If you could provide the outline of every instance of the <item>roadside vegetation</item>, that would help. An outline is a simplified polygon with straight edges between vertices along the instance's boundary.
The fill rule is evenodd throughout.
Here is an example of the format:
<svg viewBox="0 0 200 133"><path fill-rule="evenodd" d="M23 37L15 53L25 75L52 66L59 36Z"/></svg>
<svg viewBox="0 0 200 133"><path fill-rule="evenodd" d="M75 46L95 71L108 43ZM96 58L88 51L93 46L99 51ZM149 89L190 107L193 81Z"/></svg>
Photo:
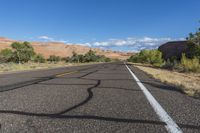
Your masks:
<svg viewBox="0 0 200 133"><path fill-rule="evenodd" d="M163 59L162 52L156 49L152 50L143 50L136 54L132 56L128 59L128 62L136 63L135 66L144 71L163 82L173 84L178 87L182 89L186 93L191 96L199 97L200 99L200 83L199 85L200 77L200 27L196 33L190 33L188 38L187 36L187 47L188 47L186 52L182 54L181 60L174 56L166 60ZM193 75L198 75L197 77Z"/></svg>
<svg viewBox="0 0 200 133"><path fill-rule="evenodd" d="M200 98L200 73L182 73L165 69L151 67L151 66L139 64L134 64L134 66L145 72L151 76L156 79L158 79L162 82L168 84L173 85L178 88L182 90L185 93L190 96L192 96L196 98Z"/></svg>
<svg viewBox="0 0 200 133"><path fill-rule="evenodd" d="M49 58L46 59L42 54L36 54L33 48L29 42L15 42L11 44L11 49L4 49L0 51L0 72L7 71L26 70L34 69L39 68L46 68L62 66L76 64L74 65L87 63L104 62L109 62L112 60L102 55L96 55L96 53L95 52L91 50L89 51L85 54L84 55L73 52L73 55L70 57L61 57L54 55L50 55Z"/></svg>
<svg viewBox="0 0 200 133"><path fill-rule="evenodd" d="M138 53L132 56L127 60L130 62L139 63L150 64L154 66L162 66L164 62L164 60L162 58L162 53L160 51L156 50L143 50Z"/></svg>

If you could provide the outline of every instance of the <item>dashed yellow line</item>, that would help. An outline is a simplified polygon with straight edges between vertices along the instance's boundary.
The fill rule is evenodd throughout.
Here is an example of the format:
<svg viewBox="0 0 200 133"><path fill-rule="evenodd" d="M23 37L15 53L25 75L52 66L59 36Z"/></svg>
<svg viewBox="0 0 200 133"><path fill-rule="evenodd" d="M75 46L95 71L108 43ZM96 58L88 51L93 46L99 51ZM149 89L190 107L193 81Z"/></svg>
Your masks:
<svg viewBox="0 0 200 133"><path fill-rule="evenodd" d="M70 72L66 72L61 74L56 75L56 77L60 77L70 74L79 72L77 71L68 71Z"/></svg>

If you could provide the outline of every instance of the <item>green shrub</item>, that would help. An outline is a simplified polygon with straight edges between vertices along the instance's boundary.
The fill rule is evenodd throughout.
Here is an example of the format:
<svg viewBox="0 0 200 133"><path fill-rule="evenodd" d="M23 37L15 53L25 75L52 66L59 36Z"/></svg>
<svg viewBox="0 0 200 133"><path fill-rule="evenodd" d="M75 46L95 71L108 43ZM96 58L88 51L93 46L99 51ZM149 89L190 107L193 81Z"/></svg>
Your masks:
<svg viewBox="0 0 200 133"><path fill-rule="evenodd" d="M58 56L52 55L51 54L47 60L48 61L56 63L60 61L62 59Z"/></svg>
<svg viewBox="0 0 200 133"><path fill-rule="evenodd" d="M200 29L199 27L198 31L194 32L196 33L191 33L190 32L189 37L185 38L190 42L191 42L196 45L200 46Z"/></svg>
<svg viewBox="0 0 200 133"><path fill-rule="evenodd" d="M39 54L37 54L36 56L35 54L33 61L39 63L45 63L46 60L45 59L43 55Z"/></svg>
<svg viewBox="0 0 200 133"><path fill-rule="evenodd" d="M104 60L104 62L111 62L112 60L111 59L106 57Z"/></svg>
<svg viewBox="0 0 200 133"><path fill-rule="evenodd" d="M98 55L97 57L96 55L96 59L95 62L111 62L111 59L103 55Z"/></svg>
<svg viewBox="0 0 200 133"><path fill-rule="evenodd" d="M67 61L69 57L61 57L61 61L62 61L69 62Z"/></svg>
<svg viewBox="0 0 200 133"><path fill-rule="evenodd" d="M72 57L67 59L66 62L80 63L91 62L110 62L111 60L111 59L106 57L103 55L96 55L94 51L90 50L84 55L79 54L81 55L79 55L76 53L74 51Z"/></svg>
<svg viewBox="0 0 200 133"><path fill-rule="evenodd" d="M150 64L151 64L155 66L161 66L163 63L164 62L162 58L162 53L160 51L156 50L150 50L149 53L149 57L147 57Z"/></svg>
<svg viewBox="0 0 200 133"><path fill-rule="evenodd" d="M78 63L84 63L85 61L84 55L80 54L81 55L77 55Z"/></svg>
<svg viewBox="0 0 200 133"><path fill-rule="evenodd" d="M156 50L143 50L138 53L132 56L128 59L128 61L138 63L145 63L150 64L156 66L161 66L164 62L164 60L162 58L162 53L160 51Z"/></svg>
<svg viewBox="0 0 200 133"><path fill-rule="evenodd" d="M189 71L196 72L200 72L200 67L199 58L195 57L192 59L187 58L185 54L183 54L182 57L181 61L181 65L183 66L184 71L189 72Z"/></svg>
<svg viewBox="0 0 200 133"><path fill-rule="evenodd" d="M177 69L178 71L182 71L183 70L181 64L180 66L180 61L178 61L176 57L172 57L168 59L166 59L168 60L164 62L162 66L162 68L169 69L174 70L172 69Z"/></svg>
<svg viewBox="0 0 200 133"><path fill-rule="evenodd" d="M13 57L13 51L10 49L4 49L0 51L0 62L3 63L11 62Z"/></svg>
<svg viewBox="0 0 200 133"><path fill-rule="evenodd" d="M174 62L170 61L170 59L167 59L167 61L165 61L163 66L162 67L166 69L173 69L175 65Z"/></svg>
<svg viewBox="0 0 200 133"><path fill-rule="evenodd" d="M195 57L196 57L200 58L200 28L198 28L198 30L194 33L190 33L188 37L186 38L188 42L188 48L186 53L186 57L190 58L191 59Z"/></svg>
<svg viewBox="0 0 200 133"><path fill-rule="evenodd" d="M191 59L195 57L196 55L196 57L200 57L200 45L195 44L191 42L188 42L188 48L186 53L186 57L190 58Z"/></svg>
<svg viewBox="0 0 200 133"><path fill-rule="evenodd" d="M13 58L12 60L18 63L25 63L29 61L35 54L33 47L31 46L29 42L22 42L24 43L19 42L15 42L11 44L12 48L14 49Z"/></svg>
<svg viewBox="0 0 200 133"><path fill-rule="evenodd" d="M89 50L84 56L85 62L94 62L98 60L98 56L96 56L95 52L91 50Z"/></svg>
<svg viewBox="0 0 200 133"><path fill-rule="evenodd" d="M73 53L71 54L73 54L71 58L69 58L69 62L75 63L79 63L80 61L83 62L84 62L83 59L83 55L79 55L75 52L73 50Z"/></svg>

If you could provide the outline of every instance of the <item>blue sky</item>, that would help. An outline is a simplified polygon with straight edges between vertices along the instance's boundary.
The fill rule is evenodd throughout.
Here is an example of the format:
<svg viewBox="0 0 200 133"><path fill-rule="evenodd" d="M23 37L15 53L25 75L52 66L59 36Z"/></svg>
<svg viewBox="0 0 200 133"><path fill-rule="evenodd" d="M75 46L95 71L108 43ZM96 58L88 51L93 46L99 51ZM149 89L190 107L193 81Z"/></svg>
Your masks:
<svg viewBox="0 0 200 133"><path fill-rule="evenodd" d="M68 43L76 43L89 46L107 49L127 51L135 51L147 48L154 48L167 41L176 40L180 40L186 37L189 32L194 32L200 25L198 22L200 18L199 12L200 0L0 0L0 36L6 37L19 40L38 41L58 41Z"/></svg>

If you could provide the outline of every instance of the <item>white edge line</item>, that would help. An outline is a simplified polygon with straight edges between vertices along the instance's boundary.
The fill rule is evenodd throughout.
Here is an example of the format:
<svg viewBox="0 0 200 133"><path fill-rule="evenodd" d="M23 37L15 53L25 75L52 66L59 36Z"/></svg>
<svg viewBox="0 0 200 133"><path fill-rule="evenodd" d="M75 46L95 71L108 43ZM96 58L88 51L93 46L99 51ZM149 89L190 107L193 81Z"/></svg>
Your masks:
<svg viewBox="0 0 200 133"><path fill-rule="evenodd" d="M141 82L131 70L128 66L124 63L126 67L129 71L133 77L136 81L138 85L141 89L149 102L158 116L159 116L160 120L166 123L166 126L165 126L168 132L173 133L183 133L179 126L178 126L168 114L156 100L148 90Z"/></svg>

